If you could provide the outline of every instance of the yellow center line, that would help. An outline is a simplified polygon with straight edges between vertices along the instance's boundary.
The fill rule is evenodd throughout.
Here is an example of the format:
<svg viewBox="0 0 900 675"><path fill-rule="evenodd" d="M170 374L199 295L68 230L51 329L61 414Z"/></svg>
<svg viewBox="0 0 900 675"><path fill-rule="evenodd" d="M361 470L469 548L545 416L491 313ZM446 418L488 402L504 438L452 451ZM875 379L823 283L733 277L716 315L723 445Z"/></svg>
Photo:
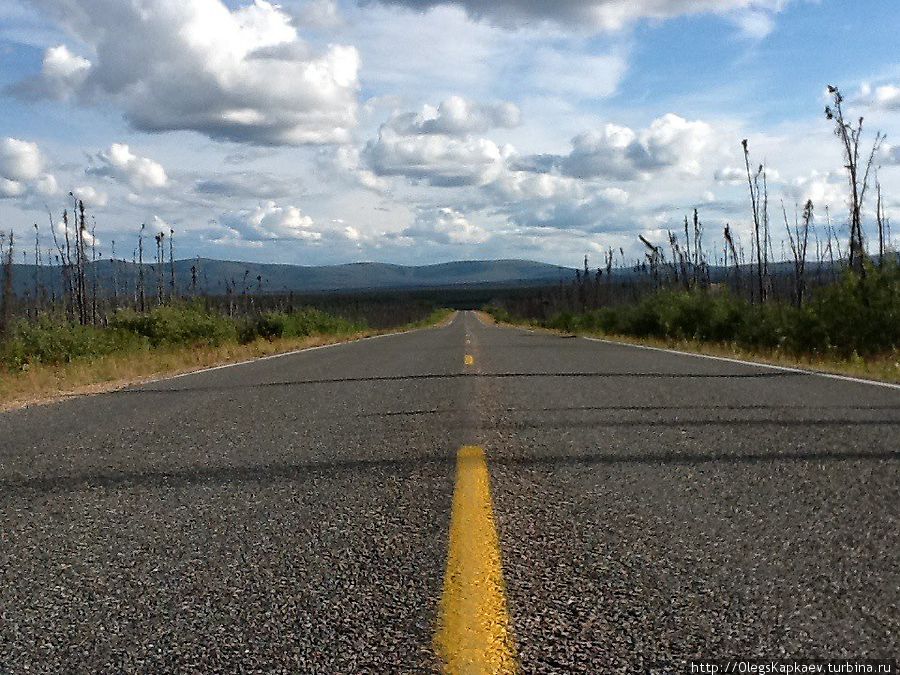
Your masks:
<svg viewBox="0 0 900 675"><path fill-rule="evenodd" d="M477 446L465 446L459 450L450 529L449 550L438 631L435 637L435 648L444 663L444 671L451 674L496 674L517 672L514 643L506 603L498 538L495 526L490 491L490 479L483 449Z"/></svg>
<svg viewBox="0 0 900 675"><path fill-rule="evenodd" d="M466 354L464 358L464 362L466 366L470 366L474 364L474 356L469 354Z"/></svg>

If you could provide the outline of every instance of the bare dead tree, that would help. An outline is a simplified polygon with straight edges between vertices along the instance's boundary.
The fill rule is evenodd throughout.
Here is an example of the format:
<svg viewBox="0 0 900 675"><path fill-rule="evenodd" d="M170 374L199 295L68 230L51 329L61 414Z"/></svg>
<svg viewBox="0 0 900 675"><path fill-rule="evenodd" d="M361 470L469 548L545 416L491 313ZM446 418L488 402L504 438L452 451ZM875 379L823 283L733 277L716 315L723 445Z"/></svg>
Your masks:
<svg viewBox="0 0 900 675"><path fill-rule="evenodd" d="M72 192L68 193L73 199L73 224L75 232L75 292L79 323L86 326L88 313L86 298L85 271L86 264L85 243L86 226L83 201L78 200Z"/></svg>
<svg viewBox="0 0 900 675"><path fill-rule="evenodd" d="M735 244L730 226L727 222L724 229L724 237L726 245L726 269L728 266L728 252L730 251L735 274L735 285L737 293L740 294L741 283L740 282L740 264Z"/></svg>
<svg viewBox="0 0 900 675"><path fill-rule="evenodd" d="M165 235L162 231L155 235L156 247L155 273L157 284L157 306L163 306L163 278L164 250L163 243Z"/></svg>
<svg viewBox="0 0 900 675"><path fill-rule="evenodd" d="M67 275L68 287L67 289L69 300L67 311L68 320L74 322L77 305L75 289L76 287L75 270L72 262L71 249L71 243L69 235L69 225L67 211L63 210L63 223L65 242L65 248L64 265L68 271Z"/></svg>
<svg viewBox="0 0 900 675"><path fill-rule="evenodd" d="M643 235L639 235L639 239L650 252L645 254L656 288L660 286L659 266L666 261L663 253L661 247L655 245L648 241Z"/></svg>
<svg viewBox="0 0 900 675"><path fill-rule="evenodd" d="M802 225L799 223L795 212L794 226L793 231L789 225L786 210L782 201L782 208L785 227L789 238L791 250L793 256L794 270L795 302L798 308L803 306L806 286L805 271L810 226L813 216L813 202L809 199L803 208Z"/></svg>
<svg viewBox="0 0 900 675"><path fill-rule="evenodd" d="M91 300L91 321L93 325L97 325L98 317L98 260L96 244L96 222L92 217L91 242L91 259L92 277Z"/></svg>
<svg viewBox="0 0 900 675"><path fill-rule="evenodd" d="M764 219L767 220L767 194L764 202L760 192L759 179L764 173L764 167L761 163L755 173L751 171L748 139L743 139L742 144L744 154L747 178L750 192L754 231L756 260L757 284L758 300L763 303L766 298L766 265L764 261L764 249L765 243Z"/></svg>
<svg viewBox="0 0 900 675"><path fill-rule="evenodd" d="M60 264L62 286L63 290L63 301L65 308L67 320L72 321L71 284L70 270L67 258L68 240L65 213L63 221L65 229L67 246L65 250L63 249L56 232L56 228L52 214L49 208L47 208L48 218L52 237Z"/></svg>
<svg viewBox="0 0 900 675"><path fill-rule="evenodd" d="M825 111L826 119L835 123L835 134L841 141L845 164L847 170L850 190L850 226L849 267L861 275L865 273L863 262L865 250L862 222L862 214L866 192L869 184L869 180L875 157L885 137L879 130L876 135L867 159L860 157L860 144L862 139L864 118L860 115L855 125L845 119L842 103L844 99L837 86L828 85L828 92L832 99L832 105L826 106ZM861 158L865 163L861 165Z"/></svg>
<svg viewBox="0 0 900 675"><path fill-rule="evenodd" d="M694 286L701 284L708 286L709 278L707 259L703 249L703 228L699 216L698 208L693 210L693 237L694 241L693 250L694 255L692 273Z"/></svg>
<svg viewBox="0 0 900 675"><path fill-rule="evenodd" d="M876 221L878 232L878 244L879 266L883 266L885 253L885 220L884 207L882 197L882 190L880 182L876 180L876 193L877 197L876 204Z"/></svg>
<svg viewBox="0 0 900 675"><path fill-rule="evenodd" d="M169 247L170 286L170 302L176 298L176 278L174 260L174 229L170 228Z"/></svg>
<svg viewBox="0 0 900 675"><path fill-rule="evenodd" d="M13 272L14 250L14 234L11 229L8 235L8 245L6 243L7 235L0 233L0 263L2 263L3 279L0 313L0 335L5 334L9 329L13 312Z"/></svg>
<svg viewBox="0 0 900 675"><path fill-rule="evenodd" d="M118 308L119 296L118 259L117 261L116 254L115 241L114 238L111 242L111 261L110 259L112 277L113 307L113 311ZM127 291L125 295L127 296Z"/></svg>
<svg viewBox="0 0 900 675"><path fill-rule="evenodd" d="M83 200L78 200L77 204L78 208L78 249L77 253L79 260L79 287L78 291L80 300L80 318L82 325L87 325L89 314L87 295L87 284L86 280L87 270L87 261L86 242L88 234L85 215L85 209Z"/></svg>
<svg viewBox="0 0 900 675"><path fill-rule="evenodd" d="M142 223L139 234L138 245L138 299L140 312L146 312L145 286L143 256L143 234L146 226Z"/></svg>

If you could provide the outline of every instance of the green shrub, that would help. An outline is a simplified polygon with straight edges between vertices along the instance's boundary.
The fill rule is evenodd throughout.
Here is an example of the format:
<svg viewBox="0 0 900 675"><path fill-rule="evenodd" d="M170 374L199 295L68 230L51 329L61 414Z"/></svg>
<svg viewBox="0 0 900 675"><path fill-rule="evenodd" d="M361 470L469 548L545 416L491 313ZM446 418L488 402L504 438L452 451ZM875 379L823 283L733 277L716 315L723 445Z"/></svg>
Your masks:
<svg viewBox="0 0 900 675"><path fill-rule="evenodd" d="M172 307L158 307L143 315L130 310L124 310L117 313L110 323L110 329L127 331L145 337L152 347L190 345L204 345L215 346L237 339L237 331L235 323L227 317L207 312L188 306L176 306Z"/></svg>
<svg viewBox="0 0 900 675"><path fill-rule="evenodd" d="M289 313L277 312L267 312L258 317L243 322L239 328L239 338L242 343L247 343L259 338L267 339L304 337L312 335L328 335L352 333L365 329L365 325L332 315L313 308L306 308Z"/></svg>
<svg viewBox="0 0 900 675"><path fill-rule="evenodd" d="M728 295L701 291L661 291L648 296L634 304L602 308L581 314L563 311L544 322L544 326L566 331L594 331L631 336L723 342L732 342L749 349L778 349L795 354L834 353L844 357L881 353L900 348L900 268L893 263L882 268L868 267L865 277L848 273L836 284L814 290L811 301L801 309L780 301L757 305ZM501 316L506 310L492 309L493 316Z"/></svg>
<svg viewBox="0 0 900 675"><path fill-rule="evenodd" d="M75 359L102 356L117 352L125 352L147 348L149 342L139 335L119 329L105 329L44 319L35 323L22 321L14 325L10 335L0 345L0 362L7 367L17 369L32 363L53 364L67 363Z"/></svg>

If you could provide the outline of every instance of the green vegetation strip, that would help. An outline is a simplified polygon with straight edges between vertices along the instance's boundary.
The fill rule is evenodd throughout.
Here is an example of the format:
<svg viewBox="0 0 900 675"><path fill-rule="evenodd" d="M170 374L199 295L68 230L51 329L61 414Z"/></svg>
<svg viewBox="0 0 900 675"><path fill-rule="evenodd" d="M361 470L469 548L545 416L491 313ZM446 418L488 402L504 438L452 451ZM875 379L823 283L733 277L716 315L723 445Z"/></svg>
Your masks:
<svg viewBox="0 0 900 675"><path fill-rule="evenodd" d="M570 333L583 334L712 354L815 369L900 383L900 267L888 264L882 269L871 267L864 276L848 273L836 284L818 289L809 303L801 307L781 302L754 304L723 291L704 289L689 291L660 290L632 304L615 305L582 312L561 311L546 320L528 320L512 315L502 307L485 308L498 322L539 327Z"/></svg>
<svg viewBox="0 0 900 675"><path fill-rule="evenodd" d="M363 322L339 317L311 308L289 312L268 312L252 317L233 318L203 309L201 305L161 306L145 314L126 311L117 312L106 327L84 326L45 318L33 323L24 321L15 324L0 345L0 409L52 400L62 395L104 391L146 379L324 344L338 342L390 332L430 326L442 322L452 313L448 310L436 310L420 321L382 330L371 329Z"/></svg>

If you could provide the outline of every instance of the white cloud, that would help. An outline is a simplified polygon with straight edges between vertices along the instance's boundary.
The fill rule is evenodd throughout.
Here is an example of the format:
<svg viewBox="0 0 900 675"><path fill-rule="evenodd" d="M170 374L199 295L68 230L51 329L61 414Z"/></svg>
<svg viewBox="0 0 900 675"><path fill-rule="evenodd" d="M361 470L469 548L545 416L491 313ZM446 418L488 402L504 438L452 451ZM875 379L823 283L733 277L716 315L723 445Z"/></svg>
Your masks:
<svg viewBox="0 0 900 675"><path fill-rule="evenodd" d="M49 173L43 173L45 161L39 148L36 143L8 137L0 140L0 199L22 197L31 191L35 191L43 195L54 195L58 189L55 177Z"/></svg>
<svg viewBox="0 0 900 675"><path fill-rule="evenodd" d="M880 162L886 165L900 165L900 146L884 143L881 147L879 157Z"/></svg>
<svg viewBox="0 0 900 675"><path fill-rule="evenodd" d="M717 182L732 185L739 185L748 181L747 177L746 168L730 167L723 167L715 171L714 178Z"/></svg>
<svg viewBox="0 0 900 675"><path fill-rule="evenodd" d="M124 108L126 118L135 128L145 131L192 130L213 138L258 144L287 145L346 142L356 123L359 58L355 47L332 45L316 55L300 38L287 13L266 0L257 0L232 11L220 0L148 0L138 3L115 0L34 0L51 13L94 54L92 63L59 47L47 51L42 75L17 89L47 96L77 93L82 101L112 100Z"/></svg>
<svg viewBox="0 0 900 675"><path fill-rule="evenodd" d="M754 9L738 12L733 16L733 20L744 36L751 39L760 40L768 36L775 29L775 23L771 13Z"/></svg>
<svg viewBox="0 0 900 675"><path fill-rule="evenodd" d="M40 76L27 79L11 87L11 91L25 98L46 98L54 100L64 100L70 98L83 84L89 72L91 65L90 61L74 54L63 44L46 49L43 58Z"/></svg>
<svg viewBox="0 0 900 675"><path fill-rule="evenodd" d="M0 140L0 176L8 180L18 182L26 182L36 179L40 174L43 164L43 160L39 149L36 143L21 140L8 137Z"/></svg>
<svg viewBox="0 0 900 675"><path fill-rule="evenodd" d="M368 143L364 152L365 157L374 172L380 176L398 175L437 186L485 185L493 181L503 169L506 157L511 153L511 149L501 147L488 139L472 137L461 138L434 134L401 135L385 124L379 131L377 140Z"/></svg>
<svg viewBox="0 0 900 675"><path fill-rule="evenodd" d="M313 219L302 213L299 208L292 206L283 207L279 206L273 201L268 201L247 215L245 221L250 228L244 228L244 235L249 238L280 239L289 239L315 241L322 239L322 233L312 229L314 224Z"/></svg>
<svg viewBox="0 0 900 675"><path fill-rule="evenodd" d="M713 141L713 128L703 121L689 121L677 115L669 113L653 121L648 128L637 132L628 127L607 123L602 129L583 132L573 139L571 152L564 156L547 155L522 158L518 163L519 168L536 171L558 170L567 175L580 178L604 177L621 180L647 179L655 172L673 170L683 174L696 175L700 170L700 161Z"/></svg>
<svg viewBox="0 0 900 675"><path fill-rule="evenodd" d="M35 190L40 194L46 196L51 196L57 194L59 191L58 181L54 175L48 173L46 174L42 174L34 183Z"/></svg>
<svg viewBox="0 0 900 675"><path fill-rule="evenodd" d="M735 186L748 184L748 180L746 167L741 167L728 166L715 170L714 177L715 181L721 184L725 184ZM780 172L776 169L770 166L765 166L765 176L766 182L770 185L782 182ZM751 167L752 170L757 167Z"/></svg>
<svg viewBox="0 0 900 675"><path fill-rule="evenodd" d="M505 171L493 182L487 187L488 191L503 201L525 201L537 199L579 199L584 197L586 187L582 181L565 176L547 173L535 173L523 171Z"/></svg>
<svg viewBox="0 0 900 675"><path fill-rule="evenodd" d="M92 186L80 186L71 191L77 200L84 202L86 207L96 207L101 208L106 206L108 202L108 196L105 192L99 191Z"/></svg>
<svg viewBox="0 0 900 675"><path fill-rule="evenodd" d="M175 228L172 225L157 215L154 215L147 229L150 235L161 233L167 235Z"/></svg>
<svg viewBox="0 0 900 675"><path fill-rule="evenodd" d="M817 212L823 212L826 206L830 209L833 217L843 209L847 204L846 180L843 174L835 172L823 172L813 171L808 175L795 178L789 185L787 195L800 205L808 200L812 201Z"/></svg>
<svg viewBox="0 0 900 675"><path fill-rule="evenodd" d="M633 225L625 215L623 208L629 200L629 194L619 187L585 187L581 198L550 198L509 203L504 209L510 221L517 225L533 228L549 228L561 230L580 230L590 232L608 232L626 230Z"/></svg>
<svg viewBox="0 0 900 675"><path fill-rule="evenodd" d="M334 28L343 25L343 19L335 0L308 0L301 8L294 13L300 22L304 25L320 28Z"/></svg>
<svg viewBox="0 0 900 675"><path fill-rule="evenodd" d="M637 21L645 19L660 20L685 15L704 13L726 14L737 11L761 13L777 12L786 4L786 0L556 0L552 1L530 0L377 0L385 4L401 5L412 9L423 10L443 4L459 4L474 18L486 18L497 24L511 26L527 25L535 21L545 21L577 27L592 31L618 31Z"/></svg>
<svg viewBox="0 0 900 675"><path fill-rule="evenodd" d="M22 196L25 192L25 185L21 182L10 180L6 178L0 177L0 198L12 198Z"/></svg>
<svg viewBox="0 0 900 675"><path fill-rule="evenodd" d="M534 59L531 77L532 84L539 90L569 98L584 99L606 98L616 92L628 69L628 63L624 56L619 54L589 55L545 48L538 51Z"/></svg>
<svg viewBox="0 0 900 675"><path fill-rule="evenodd" d="M892 84L886 84L872 88L870 84L863 84L858 99L864 104L875 110L896 111L900 111L900 87Z"/></svg>
<svg viewBox="0 0 900 675"><path fill-rule="evenodd" d="M408 113L397 115L388 122L389 126L401 135L429 134L439 134L461 136L484 132L496 128L514 128L520 124L521 116L518 107L508 102L489 104L476 103L457 96L453 96L440 103L437 107L425 105L419 113Z"/></svg>
<svg viewBox="0 0 900 675"><path fill-rule="evenodd" d="M461 212L449 207L438 208L420 211L417 215L414 224L401 232L402 237L420 241L425 240L440 244L459 245L484 243L490 239L490 234L483 228L470 222Z"/></svg>
<svg viewBox="0 0 900 675"><path fill-rule="evenodd" d="M151 159L135 155L126 144L113 143L107 151L101 151L91 158L92 166L86 171L90 174L110 177L126 182L133 188L137 190L159 188L165 187L168 182L168 177L163 166Z"/></svg>
<svg viewBox="0 0 900 675"><path fill-rule="evenodd" d="M383 194L389 190L389 182L363 165L359 148L349 145L336 147L334 152L320 156L320 165L324 168L335 173L344 180L355 186L359 186L376 193Z"/></svg>
<svg viewBox="0 0 900 675"><path fill-rule="evenodd" d="M251 198L255 200L273 200L287 196L298 191L300 184L296 178L251 171L220 173L198 179L194 184L194 190L197 194L210 197L239 198Z"/></svg>

